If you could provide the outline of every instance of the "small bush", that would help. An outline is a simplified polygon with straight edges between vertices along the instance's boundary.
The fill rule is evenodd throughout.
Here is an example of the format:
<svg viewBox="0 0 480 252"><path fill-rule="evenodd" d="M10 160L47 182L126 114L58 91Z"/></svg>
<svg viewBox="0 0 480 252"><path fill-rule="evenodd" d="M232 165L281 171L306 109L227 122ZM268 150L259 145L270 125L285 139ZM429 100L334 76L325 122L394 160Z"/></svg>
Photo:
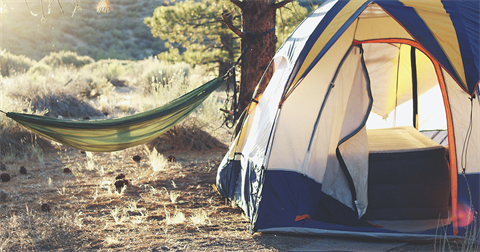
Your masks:
<svg viewBox="0 0 480 252"><path fill-rule="evenodd" d="M94 108L89 104L71 95L61 93L57 94L48 94L38 95L33 98L31 102L32 110L35 111L47 111L44 116L57 117L61 116L67 118L81 118L85 116L103 116L103 114L98 110Z"/></svg>
<svg viewBox="0 0 480 252"><path fill-rule="evenodd" d="M196 125L191 125L187 126L184 124L175 126L159 137L153 140L146 145L150 149L157 149L162 152L164 151L179 150L188 150L205 151L213 149L225 149L229 148L224 144L205 131L201 129Z"/></svg>
<svg viewBox="0 0 480 252"><path fill-rule="evenodd" d="M87 56L78 56L76 52L70 52L63 51L59 52L53 52L43 58L43 59L39 62L55 68L61 66L73 66L77 68L79 68L91 63L95 62L94 61L91 57Z"/></svg>
<svg viewBox="0 0 480 252"><path fill-rule="evenodd" d="M97 82L100 83L105 81L110 82L115 85L115 82L125 79L128 75L132 75L136 72L135 65L135 61L107 60L100 60L96 62L85 67L81 71L82 75L91 77L93 82Z"/></svg>
<svg viewBox="0 0 480 252"><path fill-rule="evenodd" d="M7 77L14 74L15 73L23 73L29 70L35 63L35 61L25 56L21 55L15 55L5 50L1 50L0 53L0 64L1 74L3 77Z"/></svg>
<svg viewBox="0 0 480 252"><path fill-rule="evenodd" d="M139 64L143 70L140 77L139 81L143 87L146 93L157 92L163 87L170 85L185 85L185 79L189 74L191 70L191 66L185 63L167 64L162 63L158 59L154 58L150 58L139 62Z"/></svg>
<svg viewBox="0 0 480 252"><path fill-rule="evenodd" d="M37 63L31 67L28 71L28 74L33 75L37 74L44 75L47 73L52 71L52 67L43 63Z"/></svg>

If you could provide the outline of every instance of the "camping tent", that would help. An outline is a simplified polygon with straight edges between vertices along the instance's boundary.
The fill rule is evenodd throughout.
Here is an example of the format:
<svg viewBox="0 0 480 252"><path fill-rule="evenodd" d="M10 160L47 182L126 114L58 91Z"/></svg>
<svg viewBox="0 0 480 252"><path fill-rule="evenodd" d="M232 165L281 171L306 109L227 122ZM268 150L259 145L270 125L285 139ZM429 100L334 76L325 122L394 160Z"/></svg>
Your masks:
<svg viewBox="0 0 480 252"><path fill-rule="evenodd" d="M218 169L217 186L219 192L237 203L251 219L251 231L366 236L370 237L412 239L432 239L440 234L455 237L465 236L476 222L471 220L479 209L480 183L480 105L478 101L479 61L480 2L431 0L345 1L332 0L325 2L303 21L284 43L274 58L274 73L264 93L250 105L244 124ZM445 136L440 141L434 142L439 134Z"/></svg>

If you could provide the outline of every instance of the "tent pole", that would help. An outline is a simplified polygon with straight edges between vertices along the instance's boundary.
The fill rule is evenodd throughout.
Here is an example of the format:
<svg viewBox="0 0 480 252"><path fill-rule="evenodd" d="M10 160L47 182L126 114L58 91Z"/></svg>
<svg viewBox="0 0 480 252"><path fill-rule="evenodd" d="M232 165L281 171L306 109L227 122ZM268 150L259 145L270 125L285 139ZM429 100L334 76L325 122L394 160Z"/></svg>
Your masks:
<svg viewBox="0 0 480 252"><path fill-rule="evenodd" d="M413 109L413 125L418 131L418 87L417 76L416 55L416 51L414 46L411 46L411 67L412 85L412 89Z"/></svg>

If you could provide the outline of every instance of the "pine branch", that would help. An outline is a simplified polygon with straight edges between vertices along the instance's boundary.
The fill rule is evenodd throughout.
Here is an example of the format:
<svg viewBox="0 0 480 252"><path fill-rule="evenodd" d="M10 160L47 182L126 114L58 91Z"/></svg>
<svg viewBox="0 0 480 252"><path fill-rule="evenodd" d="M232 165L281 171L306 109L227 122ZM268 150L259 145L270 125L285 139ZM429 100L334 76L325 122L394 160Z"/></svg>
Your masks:
<svg viewBox="0 0 480 252"><path fill-rule="evenodd" d="M51 6L54 0L50 0L49 4L48 5L48 10L47 14L50 14L51 12Z"/></svg>
<svg viewBox="0 0 480 252"><path fill-rule="evenodd" d="M295 0L284 0L284 1L277 3L276 3L272 5L271 6L270 8L274 10L284 7L287 4L294 1Z"/></svg>
<svg viewBox="0 0 480 252"><path fill-rule="evenodd" d="M51 29L54 29L49 23L46 17L43 4L43 0L40 0L42 15L41 21L46 23Z"/></svg>
<svg viewBox="0 0 480 252"><path fill-rule="evenodd" d="M62 15L64 15L64 11L60 2L60 0L57 0L57 2L61 11Z"/></svg>
<svg viewBox="0 0 480 252"><path fill-rule="evenodd" d="M235 27L231 21L231 20L228 19L227 15L228 14L224 12L222 15L223 21L227 26L227 27L231 30L238 36L243 39L247 39L248 37L245 33L241 32L238 28Z"/></svg>
<svg viewBox="0 0 480 252"><path fill-rule="evenodd" d="M72 18L77 10L82 10L82 9L78 3L78 0L75 0L75 7L72 13Z"/></svg>
<svg viewBox="0 0 480 252"><path fill-rule="evenodd" d="M31 15L36 16L38 15L32 11L29 7L27 0L25 0L25 4L26 4L28 10L30 11Z"/></svg>
<svg viewBox="0 0 480 252"><path fill-rule="evenodd" d="M2 6L0 8L2 9L6 8L10 9L14 9L10 7L6 1L7 0L2 0Z"/></svg>
<svg viewBox="0 0 480 252"><path fill-rule="evenodd" d="M240 0L231 0L229 1L238 7L243 10L244 4L245 3L238 1Z"/></svg>
<svg viewBox="0 0 480 252"><path fill-rule="evenodd" d="M96 11L99 13L108 13L114 10L111 3L107 0L101 0L95 7Z"/></svg>

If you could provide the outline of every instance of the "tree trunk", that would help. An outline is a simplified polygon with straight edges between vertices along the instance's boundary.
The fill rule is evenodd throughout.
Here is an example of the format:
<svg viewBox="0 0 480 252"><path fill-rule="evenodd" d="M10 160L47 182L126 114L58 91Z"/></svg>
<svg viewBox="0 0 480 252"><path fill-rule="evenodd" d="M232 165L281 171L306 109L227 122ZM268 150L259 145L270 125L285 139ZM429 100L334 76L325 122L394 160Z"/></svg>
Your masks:
<svg viewBox="0 0 480 252"><path fill-rule="evenodd" d="M228 53L228 58L233 60L234 56L233 39L233 35L231 34L222 34L221 36L220 34L221 46L222 50L227 51ZM222 76L227 73L227 72L232 66L232 62L226 62L223 60L219 60L219 76ZM226 24L222 24L223 29L224 28L228 28ZM230 15L227 19L231 22L232 17ZM226 10L224 10L223 14L228 14Z"/></svg>
<svg viewBox="0 0 480 252"><path fill-rule="evenodd" d="M260 86L257 94L262 94L273 73L273 68L267 69L268 65L276 52L276 45L277 39L274 31L263 36L256 38L248 37L242 40L242 52L249 46L253 38L255 40L243 57L241 63L241 80L238 112L241 114L251 101L255 89L263 73L268 70ZM242 25L244 34L257 36L275 27L275 10L272 6L276 0L244 0L242 3Z"/></svg>

